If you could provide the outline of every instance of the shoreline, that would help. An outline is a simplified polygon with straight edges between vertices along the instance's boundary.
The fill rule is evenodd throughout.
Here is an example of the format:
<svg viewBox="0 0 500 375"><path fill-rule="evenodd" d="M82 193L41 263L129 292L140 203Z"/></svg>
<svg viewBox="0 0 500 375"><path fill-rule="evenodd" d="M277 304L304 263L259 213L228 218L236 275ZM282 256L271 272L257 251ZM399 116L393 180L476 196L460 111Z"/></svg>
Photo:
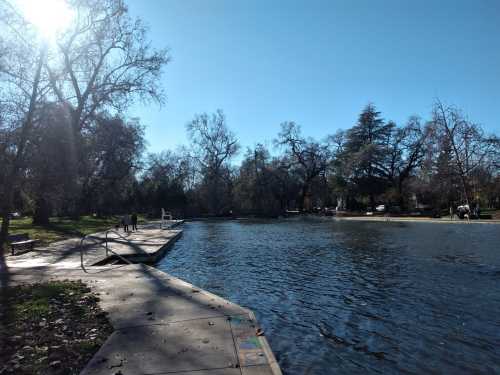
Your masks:
<svg viewBox="0 0 500 375"><path fill-rule="evenodd" d="M269 217L249 216L227 217L205 218L193 218L185 219L185 222L207 222L211 221L216 222L230 221L265 220L276 220L299 219L315 218L319 219L345 221L362 221L385 222L414 222L427 223L450 224L500 224L500 219L472 219L469 221L464 219L454 218L453 220L446 218L417 217L397 216L366 216L356 215L350 216L348 215L330 216L311 214L302 214L298 215L271 218Z"/></svg>
<svg viewBox="0 0 500 375"><path fill-rule="evenodd" d="M384 222L411 222L426 223L449 224L500 224L500 220L491 219L485 220L472 220L458 219L431 218L405 217L398 217L370 216L332 216L333 220L344 221L361 221Z"/></svg>

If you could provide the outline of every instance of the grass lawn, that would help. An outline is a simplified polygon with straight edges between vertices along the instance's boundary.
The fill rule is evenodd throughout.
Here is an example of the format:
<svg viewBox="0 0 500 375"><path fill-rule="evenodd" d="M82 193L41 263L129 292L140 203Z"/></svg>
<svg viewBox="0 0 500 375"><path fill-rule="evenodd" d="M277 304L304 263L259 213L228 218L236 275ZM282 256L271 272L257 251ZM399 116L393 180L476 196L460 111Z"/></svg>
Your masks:
<svg viewBox="0 0 500 375"><path fill-rule="evenodd" d="M24 375L33 374L58 375L78 374L101 346L113 330L105 314L98 306L98 299L85 284L79 282L56 281L47 283L10 287L2 291L2 295L6 297L6 302L0 305L0 316L2 323L0 327L0 373Z"/></svg>
<svg viewBox="0 0 500 375"><path fill-rule="evenodd" d="M57 241L73 237L81 237L87 234L98 232L114 227L119 221L119 217L115 216L106 218L100 218L89 216L83 216L78 220L72 220L68 218L51 218L49 226L42 226L32 225L32 217L27 217L11 220L9 234L15 234L28 233L31 239L38 239L41 241L40 245L45 245Z"/></svg>

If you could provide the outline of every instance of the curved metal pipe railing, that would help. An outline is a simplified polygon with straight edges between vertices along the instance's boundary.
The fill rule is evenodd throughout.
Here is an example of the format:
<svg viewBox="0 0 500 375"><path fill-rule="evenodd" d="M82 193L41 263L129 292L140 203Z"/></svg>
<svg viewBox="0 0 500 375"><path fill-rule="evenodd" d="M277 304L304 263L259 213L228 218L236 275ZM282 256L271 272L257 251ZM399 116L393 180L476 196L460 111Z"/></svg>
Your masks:
<svg viewBox="0 0 500 375"><path fill-rule="evenodd" d="M124 257L109 248L108 243L108 235L109 233L113 233L117 234L120 238L127 239L124 237L118 232L116 230L110 229L105 232L105 243L106 259L109 255L109 252L116 256L121 260L129 264L133 264L133 263ZM82 269L85 269L84 264L84 250L83 245L86 238L92 235L90 234L86 235L81 239L79 249L80 247L80 251L81 265Z"/></svg>

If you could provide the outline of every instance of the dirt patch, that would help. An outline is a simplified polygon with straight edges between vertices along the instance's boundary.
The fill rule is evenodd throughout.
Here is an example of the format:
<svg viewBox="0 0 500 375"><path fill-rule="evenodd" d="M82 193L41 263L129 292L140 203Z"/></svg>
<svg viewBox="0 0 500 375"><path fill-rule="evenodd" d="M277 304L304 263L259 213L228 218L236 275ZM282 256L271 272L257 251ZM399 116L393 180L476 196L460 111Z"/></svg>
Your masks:
<svg viewBox="0 0 500 375"><path fill-rule="evenodd" d="M57 281L44 283L9 287L6 292L6 302L2 301L0 308L0 374L27 374L54 375L79 374L88 362L101 346L113 330L105 314L98 306L98 299L85 284L79 281Z"/></svg>

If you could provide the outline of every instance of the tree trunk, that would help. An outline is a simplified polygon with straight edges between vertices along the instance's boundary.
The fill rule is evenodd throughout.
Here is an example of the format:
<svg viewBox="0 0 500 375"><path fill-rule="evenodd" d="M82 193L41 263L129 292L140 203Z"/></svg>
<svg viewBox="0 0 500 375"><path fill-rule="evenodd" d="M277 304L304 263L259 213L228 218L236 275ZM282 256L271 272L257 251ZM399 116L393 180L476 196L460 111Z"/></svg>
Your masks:
<svg viewBox="0 0 500 375"><path fill-rule="evenodd" d="M5 259L4 244L6 244L6 240L8 235L8 231L10 218L8 212L4 211L2 217L2 225L0 235L0 298L1 304L5 304L8 294L7 287L10 281L10 276Z"/></svg>
<svg viewBox="0 0 500 375"><path fill-rule="evenodd" d="M465 198L465 202L468 206L469 204L469 197L470 197L468 189L468 186L464 172L460 173L460 178L462 186L463 192Z"/></svg>
<svg viewBox="0 0 500 375"><path fill-rule="evenodd" d="M17 150L5 188L4 202L2 206L3 212L3 217L2 226L0 232L0 250L1 252L8 236L10 222L9 215L13 208L14 194L14 190L18 184L22 167L24 160L24 150L28 141L33 124L34 114L37 100L39 83L40 83L41 71L47 50L46 46L42 46L34 78L32 90L28 109L25 120L22 124L19 141L17 145ZM5 266L2 252L0 267L1 266Z"/></svg>
<svg viewBox="0 0 500 375"><path fill-rule="evenodd" d="M45 226L49 224L50 212L50 206L47 200L43 197L39 197L36 202L35 211L33 217L33 224Z"/></svg>
<svg viewBox="0 0 500 375"><path fill-rule="evenodd" d="M301 195L300 199L299 208L300 211L304 211L306 209L305 204L306 206L307 192L307 188L304 184L301 190Z"/></svg>
<svg viewBox="0 0 500 375"><path fill-rule="evenodd" d="M10 220L9 212L8 211L4 209L4 211L2 217L2 222L0 234L0 252L2 252L1 256L2 254L3 256L2 248L3 250L3 245L6 243L8 235Z"/></svg>
<svg viewBox="0 0 500 375"><path fill-rule="evenodd" d="M374 195L375 194L371 193L369 195L370 206L370 210L374 210L375 208L375 200Z"/></svg>
<svg viewBox="0 0 500 375"><path fill-rule="evenodd" d="M72 201L72 206L70 214L70 218L73 220L77 221L80 220L82 213L80 209L80 206L78 198L75 197Z"/></svg>
<svg viewBox="0 0 500 375"><path fill-rule="evenodd" d="M405 211L406 207L405 208L405 203L403 195L403 184L404 180L400 178L398 180L398 197L399 205L401 209L401 211Z"/></svg>

